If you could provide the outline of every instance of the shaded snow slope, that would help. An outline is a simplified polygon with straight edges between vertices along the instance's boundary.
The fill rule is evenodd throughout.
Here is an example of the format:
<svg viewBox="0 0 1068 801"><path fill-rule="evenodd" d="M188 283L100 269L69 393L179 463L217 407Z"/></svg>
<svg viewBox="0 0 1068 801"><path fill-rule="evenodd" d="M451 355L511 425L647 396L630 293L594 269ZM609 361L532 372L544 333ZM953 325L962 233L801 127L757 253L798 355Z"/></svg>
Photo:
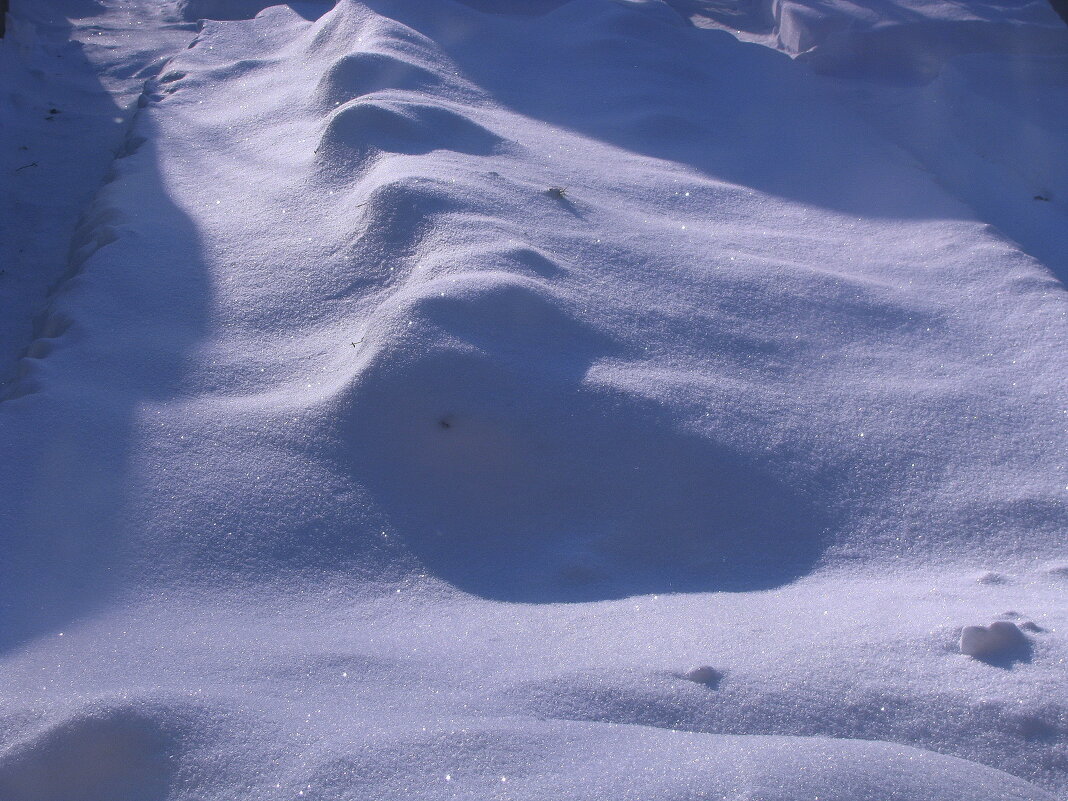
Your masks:
<svg viewBox="0 0 1068 801"><path fill-rule="evenodd" d="M110 8L106 16L99 4L67 0L63 2L24 3L14 13L0 53L0 106L3 146L0 150L0 341L0 394L8 394L16 377L18 358L43 355L66 324L60 320L43 321L49 295L74 274L91 251L110 239L102 220L80 221L82 212L106 178L108 168L123 144L146 79L156 74L165 54L182 48L192 35L149 4L125 4ZM79 24L71 24L67 13L79 15L93 12Z"/></svg>
<svg viewBox="0 0 1068 801"><path fill-rule="evenodd" d="M1063 81L1046 67L1063 63L1068 33L1034 5L975 7L966 21L988 37L1036 27L1011 49L966 46L942 54L936 72L898 64L908 53L888 38L889 59L816 75L804 61L689 22L680 3L351 0L330 4L188 0L163 9L158 53L180 33L187 38L144 74L142 104L74 235L73 263L0 409L2 460L1 692L6 698L0 788L17 801L135 796L142 799L566 797L930 799L1050 799L1068 789L1068 698L1063 687L1065 554L1065 205ZM1018 621L1020 648L978 660L959 653L961 629ZM932 37L964 12L948 4L884 5ZM857 14L874 31L890 25L846 4L809 5L815 30ZM128 1L71 21L75 31L149 7ZM695 663L723 671L715 687L682 678ZM89 194L89 174L61 200L71 210ZM141 49L113 52L136 66Z"/></svg>
<svg viewBox="0 0 1068 801"><path fill-rule="evenodd" d="M982 0L965 3L924 0L880 0L861 3L827 0L665 0L696 26L730 31L746 41L760 42L806 61L817 70L893 83L927 81L936 76L949 59L967 53L994 53L1020 55L1065 54L1064 23L1048 0Z"/></svg>

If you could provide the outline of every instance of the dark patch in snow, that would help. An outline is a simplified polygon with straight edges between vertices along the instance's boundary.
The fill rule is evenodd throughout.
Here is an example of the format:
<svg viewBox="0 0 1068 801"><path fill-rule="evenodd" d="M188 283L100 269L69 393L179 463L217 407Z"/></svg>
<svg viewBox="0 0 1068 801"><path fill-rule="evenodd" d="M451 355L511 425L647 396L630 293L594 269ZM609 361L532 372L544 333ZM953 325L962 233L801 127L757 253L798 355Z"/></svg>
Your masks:
<svg viewBox="0 0 1068 801"><path fill-rule="evenodd" d="M592 363L617 351L619 347L578 321L540 281L499 274L468 275L457 281L428 286L370 327L394 326L392 315L406 321L354 378L341 432L353 474L371 490L397 531L431 572L463 589L487 598L534 602L593 600L653 592L770 589L809 572L822 549L826 520L817 502L770 468L708 437L681 430L667 409L623 391L584 379ZM418 421L438 419L434 435ZM454 425L442 436L442 419ZM452 409L450 418L441 418L441 407Z"/></svg>
<svg viewBox="0 0 1068 801"><path fill-rule="evenodd" d="M139 801L163 801L168 797L177 765L170 757L174 745L172 737L157 721L135 709L119 708L88 714L56 724L31 740L18 744L0 756L0 797L10 801L99 801L135 798Z"/></svg>
<svg viewBox="0 0 1068 801"><path fill-rule="evenodd" d="M206 19L225 21L252 19L265 9L279 5L286 5L303 18L309 20L317 20L335 6L334 0L297 0L282 4L274 0L178 0L177 9L181 19L190 22Z"/></svg>

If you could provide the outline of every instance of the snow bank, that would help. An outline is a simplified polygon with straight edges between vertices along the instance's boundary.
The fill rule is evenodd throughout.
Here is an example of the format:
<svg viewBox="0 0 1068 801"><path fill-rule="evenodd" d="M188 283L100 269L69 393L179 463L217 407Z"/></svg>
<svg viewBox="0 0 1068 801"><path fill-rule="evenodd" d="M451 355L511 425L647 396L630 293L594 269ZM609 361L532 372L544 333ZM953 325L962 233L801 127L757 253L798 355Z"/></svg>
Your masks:
<svg viewBox="0 0 1068 801"><path fill-rule="evenodd" d="M1055 36L1038 6L776 4L776 44L850 77L828 78L773 50L687 25L674 4L604 0L532 3L375 0L326 4L196 3L156 8L131 0L69 22L79 37L111 36L84 67L133 80L136 100L99 183L72 173L60 253L26 237L61 280L0 409L0 439L17 457L1 459L0 696L12 699L0 737L0 790L20 801L126 796L162 801L304 798L798 798L1044 801L1065 790L1064 589L1064 262L1065 132ZM1036 621L1025 658L962 658L961 623L1009 617ZM913 50L948 24L953 51L935 79ZM135 27L160 33L130 48ZM1014 50L988 43L1009 29Z"/></svg>
<svg viewBox="0 0 1068 801"><path fill-rule="evenodd" d="M962 4L915 0L856 3L822 0L813 3L790 0L762 0L756 3L714 0L667 0L674 7L698 25L725 29L751 40L763 42L803 60L820 71L893 80L933 80L949 57L966 53L985 52L1008 53L1066 53L1068 35L1063 22L1046 0L987 1Z"/></svg>

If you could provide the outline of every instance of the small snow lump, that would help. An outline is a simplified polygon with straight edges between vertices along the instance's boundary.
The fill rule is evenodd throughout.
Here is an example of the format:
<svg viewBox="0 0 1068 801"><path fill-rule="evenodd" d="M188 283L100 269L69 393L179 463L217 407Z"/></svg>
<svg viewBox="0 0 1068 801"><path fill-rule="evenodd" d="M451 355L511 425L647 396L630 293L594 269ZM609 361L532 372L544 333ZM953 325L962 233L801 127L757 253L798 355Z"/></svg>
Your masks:
<svg viewBox="0 0 1068 801"><path fill-rule="evenodd" d="M723 677L723 673L713 667L706 665L694 666L683 674L683 678L696 683L703 684L717 684Z"/></svg>
<svg viewBox="0 0 1068 801"><path fill-rule="evenodd" d="M979 626L967 626L962 629L959 644L960 653L977 658L988 658L1003 655L1019 648L1026 643L1026 637L1015 623L1007 621L995 621L987 627Z"/></svg>

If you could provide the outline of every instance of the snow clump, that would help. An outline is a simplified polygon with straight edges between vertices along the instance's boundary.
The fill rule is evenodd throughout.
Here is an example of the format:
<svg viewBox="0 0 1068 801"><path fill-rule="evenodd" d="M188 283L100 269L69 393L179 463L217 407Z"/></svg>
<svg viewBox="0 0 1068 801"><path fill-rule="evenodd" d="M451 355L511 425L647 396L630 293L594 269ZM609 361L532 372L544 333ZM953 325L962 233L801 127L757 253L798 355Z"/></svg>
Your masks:
<svg viewBox="0 0 1068 801"><path fill-rule="evenodd" d="M1002 656L1027 644L1027 638L1015 623L1007 621L995 621L987 627L979 626L967 626L962 629L959 645L961 653L977 658L988 658Z"/></svg>

